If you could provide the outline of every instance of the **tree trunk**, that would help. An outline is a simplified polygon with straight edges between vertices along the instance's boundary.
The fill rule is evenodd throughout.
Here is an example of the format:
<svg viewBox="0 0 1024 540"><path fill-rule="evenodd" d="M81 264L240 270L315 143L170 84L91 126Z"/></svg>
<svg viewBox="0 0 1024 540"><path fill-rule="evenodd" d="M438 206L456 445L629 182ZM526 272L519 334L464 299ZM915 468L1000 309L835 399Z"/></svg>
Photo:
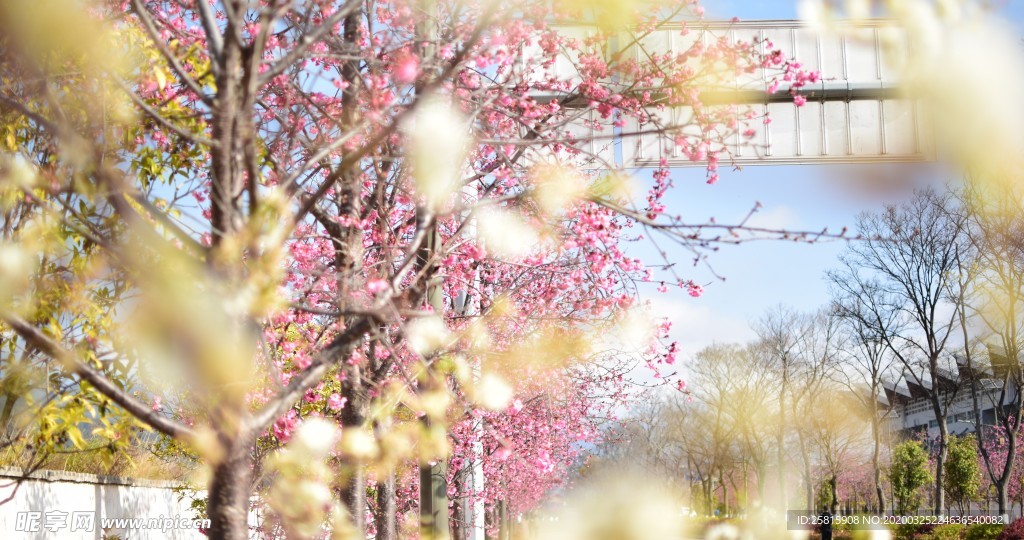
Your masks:
<svg viewBox="0 0 1024 540"><path fill-rule="evenodd" d="M944 464L947 456L948 448L948 431L945 417L937 413L939 428L939 450L936 461L934 500L933 508L936 515L941 515L945 506L945 501L943 485L944 479Z"/></svg>
<svg viewBox="0 0 1024 540"><path fill-rule="evenodd" d="M499 539L500 540L510 540L509 521L506 504L504 500L499 500L498 505Z"/></svg>
<svg viewBox="0 0 1024 540"><path fill-rule="evenodd" d="M880 471L876 469L875 474L875 487L878 507L875 507L875 511L878 515L885 513L885 504L886 504L883 486L881 480L881 475Z"/></svg>
<svg viewBox="0 0 1024 540"><path fill-rule="evenodd" d="M880 438L880 430L879 421L877 417L877 410L873 410L872 428L873 444L872 463L874 480L874 484L877 500L877 513L880 514L884 513L885 507L885 498L882 481L881 467L879 461L880 447L881 443Z"/></svg>
<svg viewBox="0 0 1024 540"><path fill-rule="evenodd" d="M891 481L889 485L890 489L890 496L891 494L890 501L891 501L890 506L890 511L891 515L896 515L896 502L897 504L896 498L893 487Z"/></svg>
<svg viewBox="0 0 1024 540"><path fill-rule="evenodd" d="M1016 460L1016 445L1017 435L1015 431L1016 425L1011 429L1006 429L1007 443L1007 453L1003 473L996 483L998 502L998 511L999 515L1004 515L1009 513L1008 494L1007 485L1011 476L1013 467Z"/></svg>
<svg viewBox="0 0 1024 540"><path fill-rule="evenodd" d="M1008 514L1007 493L1006 487L1004 482L999 482L995 484L996 489L997 505L998 515Z"/></svg>
<svg viewBox="0 0 1024 540"><path fill-rule="evenodd" d="M376 540L398 540L397 525L396 484L395 474L391 472L382 481L377 483L377 511L375 516L376 534Z"/></svg>
<svg viewBox="0 0 1024 540"><path fill-rule="evenodd" d="M252 460L251 449L254 442L252 435L237 436L233 441L221 439L226 448L225 458L214 468L207 501L207 511L211 524L209 537L221 540L247 540L249 535L248 526L248 515L250 503L252 474Z"/></svg>
<svg viewBox="0 0 1024 540"><path fill-rule="evenodd" d="M366 478L365 469L361 466L354 466L352 471L343 485L340 489L339 498L349 514L352 526L361 534L365 532L366 518Z"/></svg>
<svg viewBox="0 0 1024 540"><path fill-rule="evenodd" d="M317 217L331 238L334 250L337 295L336 300L338 310L345 313L350 307L354 277L359 275L362 267L363 254L362 231L356 227ZM343 428L364 428L369 399L366 393L366 386L373 383L364 379L363 369L358 365L346 367L346 380L342 388L342 395L348 400L340 415ZM350 473L339 491L339 498L349 514L352 525L360 535L365 535L367 502L366 495L366 470L362 465L354 464ZM362 209L361 192L362 186L357 174L348 170L341 175L334 194L340 216L358 220ZM361 80L359 73L360 68L358 60L351 60L341 65L341 76L348 86L342 97L342 107L341 124L347 128L355 125L358 120L356 102ZM348 44L358 43L360 25L362 21L362 9L358 7L343 20L342 36ZM341 316L340 323L345 327L348 323L347 317Z"/></svg>
<svg viewBox="0 0 1024 540"><path fill-rule="evenodd" d="M465 506L467 497L465 481L466 477L466 469L461 469L453 475L453 481L455 488L456 497L453 501L449 527L450 538L453 540L465 540L466 534L466 529L465 525L466 515Z"/></svg>
<svg viewBox="0 0 1024 540"><path fill-rule="evenodd" d="M759 505L764 507L765 496L766 480L765 475L766 473L764 464L760 464L757 469L757 478L758 476L757 484Z"/></svg>
<svg viewBox="0 0 1024 540"><path fill-rule="evenodd" d="M808 510L815 510L813 482L811 474L811 467L810 458L805 439L801 431L799 438L803 470L804 486L806 505Z"/></svg>
<svg viewBox="0 0 1024 540"><path fill-rule="evenodd" d="M352 470L339 490L339 499L349 514L352 526L357 530L359 535L365 535L367 503L366 494L366 472L365 467L359 464L345 464ZM350 369L343 387L342 392L347 401L340 414L342 426L347 429L353 429L363 427L368 403L365 394L361 389L363 382L360 369Z"/></svg>
<svg viewBox="0 0 1024 540"><path fill-rule="evenodd" d="M834 473L829 479L829 487L832 501L830 510L833 515L838 514L839 504L837 488L837 481L836 476Z"/></svg>
<svg viewBox="0 0 1024 540"><path fill-rule="evenodd" d="M0 429L8 430L14 406L19 397L11 392L5 392L5 401L2 413L0 413Z"/></svg>
<svg viewBox="0 0 1024 540"><path fill-rule="evenodd" d="M433 465L427 464L420 465L420 539L425 540L449 540L449 535L447 489L447 471L446 460L441 459ZM502 517L501 534L505 535L505 517ZM501 516L505 516L505 504L501 502Z"/></svg>
<svg viewBox="0 0 1024 540"><path fill-rule="evenodd" d="M211 168L211 228L212 242L215 247L241 227L242 219L240 201L244 186L242 158L245 152L245 138L242 131L252 126L248 114L251 110L251 96L247 95L243 82L248 64L243 61L243 51L239 39L224 39L224 46L219 59L220 68L217 72L216 81L217 93L213 108L211 132L214 139L218 144L210 148ZM237 17L227 17L224 32L228 37L239 31ZM234 10L241 10L241 2L234 0ZM249 180L255 182L255 177Z"/></svg>
<svg viewBox="0 0 1024 540"><path fill-rule="evenodd" d="M748 511L750 506L749 481L749 476L748 465L745 463L743 467L743 491L742 495L743 499L742 505L745 511Z"/></svg>
<svg viewBox="0 0 1024 540"><path fill-rule="evenodd" d="M780 495L779 503L781 506L781 512L784 513L788 510L788 500L786 484L785 466L785 453L784 448L786 428L787 427L786 408L785 404L788 379L786 360L783 360L783 374L779 398L779 430L777 436L777 476L779 485L778 487Z"/></svg>
<svg viewBox="0 0 1024 540"><path fill-rule="evenodd" d="M701 481L705 503L705 514L708 516L713 516L715 510L713 500L713 488L711 478Z"/></svg>
<svg viewBox="0 0 1024 540"><path fill-rule="evenodd" d="M496 528L497 517L496 516L496 506L493 506L485 510L485 540L496 540L496 537L492 533Z"/></svg>

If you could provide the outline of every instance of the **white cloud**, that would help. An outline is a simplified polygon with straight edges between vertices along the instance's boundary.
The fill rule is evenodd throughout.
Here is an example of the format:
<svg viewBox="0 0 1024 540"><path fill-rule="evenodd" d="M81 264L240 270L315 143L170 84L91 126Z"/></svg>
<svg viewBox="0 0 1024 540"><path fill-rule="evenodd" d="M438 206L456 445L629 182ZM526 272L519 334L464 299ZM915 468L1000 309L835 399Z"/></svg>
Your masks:
<svg viewBox="0 0 1024 540"><path fill-rule="evenodd" d="M780 205L769 208L763 208L756 212L750 219L747 224L752 227L772 229L786 229L791 230L799 228L800 220L796 212L791 208L785 205Z"/></svg>
<svg viewBox="0 0 1024 540"><path fill-rule="evenodd" d="M703 348L715 343L744 342L754 338L754 334L746 320L713 309L704 297L695 300L679 293L675 296L665 294L645 295L645 299L650 301L651 315L657 319L667 319L673 323L669 339L678 342L680 352L677 363L673 366L666 366L660 369L662 375L671 375L668 380L673 381L680 378L685 381L691 378L687 367L695 354ZM664 381L655 379L652 372L645 367L639 366L629 374L630 378L639 383L655 385Z"/></svg>
<svg viewBox="0 0 1024 540"><path fill-rule="evenodd" d="M714 343L742 342L755 338L754 333L747 320L725 313L714 310L709 303L706 295L700 299L682 298L673 298L663 295L650 298L653 315L659 318L666 318L672 322L671 338L679 343L683 359L688 358L703 348Z"/></svg>

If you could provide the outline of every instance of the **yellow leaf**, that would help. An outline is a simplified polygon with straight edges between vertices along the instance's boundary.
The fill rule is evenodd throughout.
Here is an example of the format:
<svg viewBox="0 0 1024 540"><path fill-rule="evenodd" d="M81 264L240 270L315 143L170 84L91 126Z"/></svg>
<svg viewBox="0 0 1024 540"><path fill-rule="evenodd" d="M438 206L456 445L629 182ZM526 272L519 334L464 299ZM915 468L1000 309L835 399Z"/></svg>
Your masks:
<svg viewBox="0 0 1024 540"><path fill-rule="evenodd" d="M85 446L85 442L81 435L80 431L76 428L72 428L67 430L66 432L70 441L76 448L81 449Z"/></svg>

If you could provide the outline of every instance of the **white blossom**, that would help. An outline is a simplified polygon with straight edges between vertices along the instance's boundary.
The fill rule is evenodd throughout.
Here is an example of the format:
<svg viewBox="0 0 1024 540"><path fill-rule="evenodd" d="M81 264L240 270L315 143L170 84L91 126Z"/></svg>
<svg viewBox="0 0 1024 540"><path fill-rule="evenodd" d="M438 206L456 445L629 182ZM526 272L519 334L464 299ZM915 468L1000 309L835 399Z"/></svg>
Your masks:
<svg viewBox="0 0 1024 540"><path fill-rule="evenodd" d="M497 256L512 259L518 259L529 255L536 247L540 241L537 231L511 212L491 207L486 207L479 210L476 217L478 238L489 252Z"/></svg>
<svg viewBox="0 0 1024 540"><path fill-rule="evenodd" d="M337 442L340 434L337 426L333 423L322 418L313 417L306 420L299 426L291 445L293 449L307 456L314 458L326 458Z"/></svg>
<svg viewBox="0 0 1024 540"><path fill-rule="evenodd" d="M428 316L415 318L406 325L406 341L410 349L422 356L427 356L451 345L452 337L450 332L442 319L435 315Z"/></svg>
<svg viewBox="0 0 1024 540"><path fill-rule="evenodd" d="M477 384L477 401L483 406L489 409L497 411L502 410L508 406L514 396L514 390L505 380L493 374L483 374Z"/></svg>
<svg viewBox="0 0 1024 540"><path fill-rule="evenodd" d="M468 127L461 114L437 96L426 98L420 103L411 123L403 126L410 138L410 152L414 169L414 177L416 190L423 198L428 209L435 212L442 210L452 194L461 187L461 173L469 144Z"/></svg>

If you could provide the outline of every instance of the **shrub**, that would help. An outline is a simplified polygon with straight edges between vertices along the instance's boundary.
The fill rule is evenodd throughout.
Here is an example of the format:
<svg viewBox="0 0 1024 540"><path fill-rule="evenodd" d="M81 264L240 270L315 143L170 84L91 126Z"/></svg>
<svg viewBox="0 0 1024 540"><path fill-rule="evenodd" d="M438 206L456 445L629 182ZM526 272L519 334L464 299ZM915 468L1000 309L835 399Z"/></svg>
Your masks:
<svg viewBox="0 0 1024 540"><path fill-rule="evenodd" d="M856 534L861 531L841 530L843 531L833 531L833 540L853 540L857 538L861 538L863 536ZM817 531L813 531L808 535L807 540L821 540L821 534Z"/></svg>
<svg viewBox="0 0 1024 540"><path fill-rule="evenodd" d="M907 523L898 525L893 528L892 535L894 540L923 540L930 537L936 527L934 524L919 524Z"/></svg>
<svg viewBox="0 0 1024 540"><path fill-rule="evenodd" d="M1003 528L996 538L999 540L1024 540L1024 517L1013 521L1008 525Z"/></svg>
<svg viewBox="0 0 1024 540"><path fill-rule="evenodd" d="M1002 531L1004 526L999 524L973 524L966 528L965 540L995 540Z"/></svg>
<svg viewBox="0 0 1024 540"><path fill-rule="evenodd" d="M966 527L961 524L947 524L945 525L937 526L934 530L928 537L929 540L961 540L964 536Z"/></svg>
<svg viewBox="0 0 1024 540"><path fill-rule="evenodd" d="M893 448L892 463L888 472L896 503L896 513L900 515L911 515L922 504L921 489L932 480L928 467L928 455L920 441L907 440Z"/></svg>

